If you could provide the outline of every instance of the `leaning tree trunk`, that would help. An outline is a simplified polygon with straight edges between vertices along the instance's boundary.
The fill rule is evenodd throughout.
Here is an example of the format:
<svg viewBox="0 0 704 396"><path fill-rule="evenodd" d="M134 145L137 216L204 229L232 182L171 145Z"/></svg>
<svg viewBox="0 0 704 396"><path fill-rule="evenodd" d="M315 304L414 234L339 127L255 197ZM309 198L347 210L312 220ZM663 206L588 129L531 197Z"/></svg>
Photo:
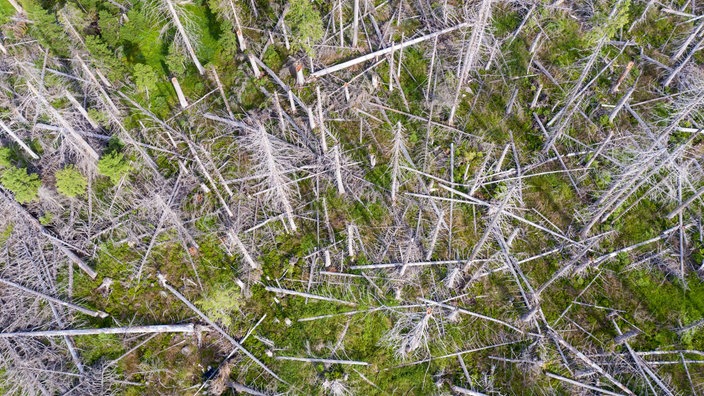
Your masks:
<svg viewBox="0 0 704 396"><path fill-rule="evenodd" d="M168 9L172 17L172 20L176 27L179 33L182 37L187 50L198 70L201 75L205 74L205 70L199 61L196 55L193 47L184 28L179 19L176 9L171 0L165 0Z"/></svg>

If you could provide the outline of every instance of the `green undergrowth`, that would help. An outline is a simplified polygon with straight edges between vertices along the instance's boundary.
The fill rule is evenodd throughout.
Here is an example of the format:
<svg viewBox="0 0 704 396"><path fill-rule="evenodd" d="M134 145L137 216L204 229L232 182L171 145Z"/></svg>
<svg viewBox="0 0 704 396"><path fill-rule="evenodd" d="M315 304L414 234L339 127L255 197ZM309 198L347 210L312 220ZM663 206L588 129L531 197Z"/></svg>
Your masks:
<svg viewBox="0 0 704 396"><path fill-rule="evenodd" d="M379 230L399 226L398 239L410 235L427 250L426 238L438 221L428 198L414 197L407 209L391 201L393 131L398 122L404 127L403 137L414 167L450 181L459 193L468 193L477 176L487 183L472 196L486 202L500 203L509 188L491 175L501 171L518 178L517 167L596 147L612 129L616 136L639 125L623 113L610 123L607 110L635 83L659 88L658 69L650 64L637 65L616 95L610 89L627 63L641 54L628 47L621 53L609 43L599 55L615 61L594 80L582 109L592 122L577 114L563 133L585 144L559 138L551 151L544 148L547 139L534 118L547 125L563 105L595 43L593 30L617 40L633 40L644 48L669 46L665 32L687 32L693 22L678 24L653 9L628 32L645 5L633 1L612 21L604 19L604 2L596 2L594 17L580 22L566 11L539 9L540 26L530 19L517 37L511 37L526 15L507 3L496 6L491 29L501 53L488 70L474 69L460 95L453 126L445 125L456 90L455 59L437 59L434 73L447 92L426 93L432 47L426 43L396 52L394 70L384 61L375 68L380 87L368 92L392 109L360 123L342 112L330 114L328 143L338 144L353 163L355 190L341 197L332 181L320 175L295 183L295 202L303 205L296 232L288 232L279 220L240 236L261 268L251 270L237 251L226 254L216 195L193 186L179 206L199 246L182 244L178 230L169 225L156 238L148 258L141 255L152 241L151 231L137 236L114 232L95 240L95 257L88 262L99 275L93 280L74 268L73 298L111 315L105 319L81 317L88 327L113 327L133 324L204 323L200 318L157 283L157 273L239 341L262 317L267 316L242 345L290 384L294 394L321 394L322 381L348 378L354 394L429 394L449 390L449 383L467 386L495 381L507 393L527 393L551 385L564 394L574 390L518 370L489 356L517 357L531 346L524 342L464 355L471 384L456 358L439 356L497 342L509 331L465 315L454 321L436 307L427 347L402 361L384 341L396 321L404 315L423 313L428 307L404 308L393 296L398 271L364 271L348 270L350 266L372 264L372 254L346 255L347 226L353 223L370 252L386 247ZM617 311L616 321L624 331L637 328L643 332L629 342L638 350L704 348L704 331L677 332L678 328L704 319L704 287L694 275L679 280L674 257L640 262L664 239L557 280L540 295L545 319L577 343L590 340L569 321L583 325L604 351L625 351L610 341L617 335L609 314ZM190 103L205 97L205 112L225 113L210 70L200 76L188 53L175 45L176 29L149 10L149 3L135 2L123 18L112 3L88 0L80 7L86 18L79 26L92 61L120 91L212 153L226 180L241 178L250 164L238 165L237 131L203 120L200 113L182 112L170 79L176 77ZM523 181L522 206L531 210L515 212L569 239L574 237L594 213L595 201L615 182L614 164L605 154L627 162L634 154L613 149L594 159L588 154L565 157L568 174L556 160L531 169ZM197 56L206 69L215 67L237 119L253 114L275 125L261 110L271 108L266 92L278 92L285 107L288 101L269 77L254 78L228 18L219 17L216 1L197 0L183 6L197 40ZM194 387L210 376L232 349L211 332L199 340L185 335L159 335L121 359L117 369L129 381L151 380L147 386L129 388L125 394L157 394ZM647 191L640 191L592 229L591 235L608 234L576 264L581 266L611 251L654 238L677 223L662 219L669 206ZM509 271L499 271L462 285L463 308L516 323L530 310ZM559 251L520 266L534 289L547 282L572 259L577 250L505 215L506 229L522 227L508 250L519 261L554 248ZM140 158L114 140L100 147L99 176L90 182L98 203L111 203L124 176L124 195L144 177ZM444 227L429 259L468 258L485 231L482 225L491 213L483 206L455 202L452 207L452 244ZM54 14L64 2L25 0L29 34L62 59L70 55L71 44ZM299 87L284 69L312 49L300 41L290 51L275 43L258 55L307 104L317 103L314 83ZM450 269L446 265L411 268L400 294L407 303L440 289ZM118 336L76 337L82 360L89 365L121 357L131 343ZM236 2L250 28L244 33L252 42L265 41L263 30L274 27L286 2L254 1L261 18L254 19L250 2ZM28 203L51 172L36 168L17 145L2 140L0 167L35 175ZM129 107L124 124L167 150L188 152L180 136L176 149L149 116ZM309 22L307 34L320 38L319 18L336 9L331 1L295 2L301 15L289 16ZM431 181L403 168L399 173L401 195L411 192L456 198ZM267 385L259 367L240 355L230 378L248 384ZM313 261L327 245L340 259L308 288ZM360 360L371 365L357 367L277 360L269 355ZM417 18L404 18L387 40L399 43L425 29ZM181 170L171 154L148 149L163 176L172 180ZM357 306L269 292L266 285L352 302ZM637 108L662 120L672 115L673 107L665 101ZM696 267L702 264L704 247L694 236L685 264ZM555 350L541 351L545 369L565 374ZM367 43L360 43L361 50L339 50L323 63L331 64L359 56ZM91 108L89 114L108 130L113 127L103 109ZM471 274L496 267L496 256L493 261L469 263ZM649 101L656 88L635 91L632 102ZM533 67L536 59L561 82L560 87ZM48 73L43 82L48 88L61 89L62 80ZM233 202L253 189L233 183ZM529 50L539 30L548 36L532 55ZM673 147L692 136L675 132L667 143ZM281 213L257 206L257 221ZM484 162L508 148L502 166ZM0 22L6 21L14 9L1 2ZM500 250L491 237L480 257ZM193 159L182 157L183 164L201 178ZM315 226L325 210L331 228ZM674 381L684 381L680 372L664 367ZM427 125L430 100L437 125ZM63 111L70 107L65 99L51 103ZM395 23L388 14L378 13L380 23ZM0 233L0 243L11 235L12 224ZM310 175L302 170L291 174L295 180ZM42 156L38 140L27 143ZM518 89L511 112L507 111L514 89ZM299 110L295 121L305 123L307 116ZM58 276L62 285L69 281L66 270ZM590 171L576 170L593 159ZM47 225L59 221L44 213ZM605 64L598 62L587 81ZM530 106L540 83L543 91ZM412 120L399 110L422 118ZM579 194L572 183L589 192ZM100 287L111 279L109 291ZM701 146L701 137L689 143ZM36 121L52 123L47 116Z"/></svg>

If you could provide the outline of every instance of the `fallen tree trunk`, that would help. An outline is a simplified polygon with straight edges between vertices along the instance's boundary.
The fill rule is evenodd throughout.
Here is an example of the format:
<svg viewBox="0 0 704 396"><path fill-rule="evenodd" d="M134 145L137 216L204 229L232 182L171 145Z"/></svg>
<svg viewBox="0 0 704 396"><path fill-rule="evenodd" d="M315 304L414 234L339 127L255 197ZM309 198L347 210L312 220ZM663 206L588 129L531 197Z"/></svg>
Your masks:
<svg viewBox="0 0 704 396"><path fill-rule="evenodd" d="M314 363L334 364L355 365L367 366L370 364L366 362L356 361L341 360L333 359L311 358L296 357L286 356L276 356L275 359L280 360L298 361Z"/></svg>
<svg viewBox="0 0 704 396"><path fill-rule="evenodd" d="M496 323L509 328L522 334L525 334L525 332L518 328L506 322L487 316L476 313L468 310L427 299L422 298L418 298L418 300L424 303L441 307L464 314Z"/></svg>
<svg viewBox="0 0 704 396"><path fill-rule="evenodd" d="M80 152L96 161L101 157L98 154L83 138L63 116L59 112L52 104L48 102L44 94L37 89L37 88L27 80L26 85L35 96L40 103L46 108L47 112L60 123L62 127L61 132L68 132L67 138L68 137Z"/></svg>
<svg viewBox="0 0 704 396"><path fill-rule="evenodd" d="M704 194L704 187L694 193L694 195L689 198L684 202L680 204L680 205L667 215L667 219L671 219L677 215L696 200L697 199Z"/></svg>
<svg viewBox="0 0 704 396"><path fill-rule="evenodd" d="M339 303L345 305L352 306L356 306L356 303L346 301L333 298L327 297L306 293L290 290L280 288L272 287L266 287L265 289L268 291L278 293L298 296L308 298Z"/></svg>
<svg viewBox="0 0 704 396"><path fill-rule="evenodd" d="M19 290L32 295L39 297L43 299L66 307L83 313L90 316L104 318L108 316L108 314L104 312L91 310L72 303L66 302L62 300L31 289L11 281L4 279L0 278L0 284L2 284Z"/></svg>
<svg viewBox="0 0 704 396"><path fill-rule="evenodd" d="M35 160L39 159L39 156L28 146L9 128L4 122L0 121L0 126L18 145L29 154L31 158Z"/></svg>
<svg viewBox="0 0 704 396"><path fill-rule="evenodd" d="M185 110L188 106L188 102L186 98L176 77L172 77L171 82L177 94L181 108Z"/></svg>
<svg viewBox="0 0 704 396"><path fill-rule="evenodd" d="M419 43L451 32L470 25L469 23L460 23L458 25L407 41L399 45L391 46L345 62L315 72L311 74L311 78L321 77L350 67L364 62L390 53Z"/></svg>
<svg viewBox="0 0 704 396"><path fill-rule="evenodd" d="M263 393L256 390L248 387L239 383L231 382L229 386L239 393L244 393L256 396L269 396L265 393Z"/></svg>
<svg viewBox="0 0 704 396"><path fill-rule="evenodd" d="M70 92L66 89L65 94L66 97L71 103L79 112L90 124L94 129L98 129L99 125L93 120L89 116L86 110Z"/></svg>
<svg viewBox="0 0 704 396"><path fill-rule="evenodd" d="M545 372L545 375L549 377L583 388L599 392L607 395L618 396L622 396L622 394L617 393L604 389L582 383L572 379L554 374L549 372Z"/></svg>
<svg viewBox="0 0 704 396"><path fill-rule="evenodd" d="M31 337L46 337L69 336L94 335L105 334L137 334L160 333L193 333L197 330L193 324L183 324L181 325L158 325L142 326L126 327L106 328L84 329L73 329L57 330L35 331L0 333L0 338Z"/></svg>
<svg viewBox="0 0 704 396"><path fill-rule="evenodd" d="M616 386L622 390L628 395L635 396L635 394L631 390L609 373L607 372L595 362L565 340L552 329L548 329L548 336L571 352L580 360L606 378Z"/></svg>

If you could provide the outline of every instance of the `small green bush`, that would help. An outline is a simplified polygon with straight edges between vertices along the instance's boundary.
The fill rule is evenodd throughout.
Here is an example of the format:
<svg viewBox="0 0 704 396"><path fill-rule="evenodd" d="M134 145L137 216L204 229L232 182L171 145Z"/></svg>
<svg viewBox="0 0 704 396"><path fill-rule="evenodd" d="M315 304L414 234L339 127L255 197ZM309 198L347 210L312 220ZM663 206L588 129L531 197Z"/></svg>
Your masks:
<svg viewBox="0 0 704 396"><path fill-rule="evenodd" d="M6 147L0 147L0 168L3 168L11 166L11 155L12 153L10 149Z"/></svg>
<svg viewBox="0 0 704 396"><path fill-rule="evenodd" d="M123 176L130 172L131 166L125 158L123 153L113 152L105 155L98 161L98 169L101 174L110 178L113 184L117 184Z"/></svg>
<svg viewBox="0 0 704 396"><path fill-rule="evenodd" d="M271 45L263 55L263 62L268 66L274 70L280 70L283 65L283 61L280 55L274 47Z"/></svg>
<svg viewBox="0 0 704 396"><path fill-rule="evenodd" d="M285 17L287 27L290 28L293 36L292 45L293 49L297 50L302 49L311 55L313 52L312 45L322 39L324 33L324 29L322 19L319 13L314 7L309 0L291 0L290 7Z"/></svg>
<svg viewBox="0 0 704 396"><path fill-rule="evenodd" d="M136 64L134 67L133 74L137 88L141 92L145 92L148 96L150 91L154 92L157 88L157 83L159 80L159 76L156 72L153 67L145 64Z"/></svg>
<svg viewBox="0 0 704 396"><path fill-rule="evenodd" d="M101 10L98 14L98 25L100 30L101 38L107 42L107 44L113 47L118 47L121 41L120 30L121 24L118 17L106 10Z"/></svg>
<svg viewBox="0 0 704 396"><path fill-rule="evenodd" d="M63 57L67 57L70 52L69 45L69 40L66 39L66 33L63 28L57 22L56 14L44 9L40 1L25 1L22 5L32 23L28 25L32 36L38 40L45 48L49 48L57 55Z"/></svg>
<svg viewBox="0 0 704 396"><path fill-rule="evenodd" d="M115 56L114 51L102 40L97 36L87 36L85 42L88 49L92 55L92 60L97 63L110 81L119 81L124 75L126 71L124 64L120 58Z"/></svg>
<svg viewBox="0 0 704 396"><path fill-rule="evenodd" d="M0 181L4 187L13 192L17 201L21 203L27 203L36 200L38 197L38 190L41 185L41 182L37 174L29 174L26 168L14 168L14 167L4 171L4 173L0 177Z"/></svg>
<svg viewBox="0 0 704 396"><path fill-rule="evenodd" d="M165 62L168 68L171 73L179 76L183 76L186 72L186 66L190 60L188 59L187 55L182 52L173 42L169 48L169 52L166 57Z"/></svg>
<svg viewBox="0 0 704 396"><path fill-rule="evenodd" d="M53 219L53 215L51 213L47 213L38 218L38 219L41 225L47 226L50 225Z"/></svg>
<svg viewBox="0 0 704 396"><path fill-rule="evenodd" d="M72 165L56 172L56 185L58 192L70 198L73 198L82 195L86 192L87 184L87 179Z"/></svg>

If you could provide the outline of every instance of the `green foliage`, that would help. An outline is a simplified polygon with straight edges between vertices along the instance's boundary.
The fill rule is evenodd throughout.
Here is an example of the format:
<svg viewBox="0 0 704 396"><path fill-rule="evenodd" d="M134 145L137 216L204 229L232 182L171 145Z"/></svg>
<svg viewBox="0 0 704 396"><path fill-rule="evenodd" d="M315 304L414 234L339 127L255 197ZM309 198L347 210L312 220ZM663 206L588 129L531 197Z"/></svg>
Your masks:
<svg viewBox="0 0 704 396"><path fill-rule="evenodd" d="M168 68L171 73L179 76L183 75L186 71L187 62L189 62L188 57L178 48L172 43L169 48L169 53L166 58L165 62Z"/></svg>
<svg viewBox="0 0 704 396"><path fill-rule="evenodd" d="M527 15L512 5L494 5L491 30L501 44L489 69L473 73L457 113L457 128L482 137L483 143L456 135L452 130L387 111L379 124L370 118L371 133L331 107L327 125L364 173L358 175L369 188L360 195L339 196L333 187L325 190L327 227L317 230L311 215L322 214L321 195L311 199L314 180L298 177L294 186L304 212L298 233L283 235L281 222L268 222L264 230L245 234L243 240L262 267L262 275L223 252L220 215L213 211L214 196L192 189L180 208L198 240L198 248L180 245L175 227L163 227L138 281L134 276L147 236L134 242L121 226L101 235L91 261L99 275L95 280L75 271L74 296L110 314L110 320L87 319L86 327L107 327L119 323L168 323L192 316L192 312L163 291L153 277L160 271L210 317L239 337L266 313L256 332L292 355L329 357L332 344L349 359L371 362L373 367L357 368L382 390L373 390L345 366L268 360L264 342L249 342L248 349L303 394L319 394L322 380L348 380L355 394L423 394L448 392L448 384L481 386L481 381L496 381L497 386L540 394L550 383L532 378L529 391L520 372L500 369L488 374L495 363L486 356L519 356L526 344L466 355L469 381L455 360L436 357L478 346L465 335L471 333L478 341L490 339L495 328L467 318L441 323L443 343L430 343L431 362L402 368L381 340L406 308L396 307L406 302L392 300L393 272L375 271L370 279L318 274L320 262L310 265L322 246L336 245L334 265L326 270L348 272L351 264L371 264L371 254L344 259L345 227L350 221L359 227L361 247L398 249L380 236L386 228L409 221L424 249L436 222L425 198L398 214L385 198L391 183L388 153L389 130L380 124L405 122L410 156L427 172L456 183L463 192L476 176L489 182L475 192L477 199L500 201L511 184L501 180L513 166L545 158L541 151L546 140L534 123L533 112L546 122L553 118L586 56L599 38L637 42L639 47L626 46L613 67L587 77L598 96L583 100L581 108L594 125L585 125L583 117L575 117L567 135L584 142L595 142L598 126L611 127L599 103L613 103L618 97L607 93L626 58L637 56L636 48L651 48L660 59L678 45L682 33L697 24L652 8L630 34L629 19L640 18L645 4L624 0L614 18L608 18L614 2L600 1L570 13L539 6L514 38L513 34ZM635 349L704 348L704 331L694 330L678 335L671 329L704 319L704 289L693 276L684 289L677 278L631 269L655 243L603 262L599 272L586 270L557 281L544 292L540 307L552 323L570 306L569 315L607 347L615 332L604 311L572 303L577 297L622 311L623 317L644 331L632 341ZM159 117L187 130L187 119L175 116L175 96L166 75L176 75L186 94L195 101L214 86L198 74L188 54L174 40L175 29L146 2L133 2L124 20L116 7L102 0L84 0L85 20L75 23L90 53L90 60L121 90L131 75L138 89L135 99ZM619 162L630 163L633 155L609 151L616 161L596 157L590 170L574 175L585 194L574 192L567 173L554 160L524 173L521 199L525 200L523 217L562 231L572 236L581 225L583 209L594 203L617 175ZM277 89L269 78L254 79L239 49L228 0L202 0L179 4L197 38L198 59L216 67L238 119L247 111L272 105L260 88ZM125 390L127 395L178 393L203 380L203 368L222 362L222 355L210 348L212 335L193 353L180 350L197 347L181 335L158 335L118 363L127 380L149 384ZM383 104L444 123L448 112L443 99L453 96L458 82L451 71L438 71L437 86L427 93L430 41L404 49L399 89L379 91ZM294 50L310 53L325 31L321 16L330 13L334 3L317 0L287 0L279 3L253 0L260 16L255 18L249 2L236 2L250 29L244 32L255 47L263 43L283 4L291 4L285 19ZM675 223L662 220L663 204L638 192L593 232L612 231L584 260L648 239ZM510 320L525 310L505 270L477 280L466 291L477 299L462 298L457 303L484 314ZM482 233L486 210L457 202L452 222L452 243L443 228L431 253L432 260L467 256ZM32 6L27 30L55 55L72 43L52 11L65 3L51 0L20 0ZM208 123L187 132L207 146L226 179L237 179L244 166L232 158L239 155L230 137ZM101 198L133 168L121 142L114 137L108 142L98 166L101 175L91 187ZM0 182L5 185L5 175L36 199L39 176L28 174L29 158L16 144L0 147ZM85 364L118 357L128 346L115 336L76 337ZM310 292L357 302L356 308L290 296L275 299L262 285L282 282L289 289L304 290L313 270ZM553 239L510 220L525 231L513 240L512 251L528 258L557 245ZM544 284L572 257L569 251L530 261L527 274L532 285ZM403 286L403 298L410 301L436 288L448 270L435 266L414 271L414 286ZM56 190L73 198L86 193L86 179L72 166L56 172ZM260 58L277 72L289 56L278 38ZM179 166L171 154L150 150L165 178L174 180ZM672 116L672 101L656 101L642 108L643 117L662 119ZM414 36L420 28L420 19L404 17L388 41ZM645 65L621 85L628 88L636 81L649 87L661 76ZM540 356L546 370L563 371L560 354L548 347ZM397 11L377 1L379 25L396 24ZM688 235L691 263L698 267L704 259L704 245ZM49 92L63 90L66 78L47 72L43 81ZM448 195L433 181L424 187L409 173L413 189L428 190L431 195ZM516 153L509 149L500 170L492 166L513 132ZM249 276L252 296L247 299L233 281L234 276ZM110 130L110 117L89 105L89 116ZM259 368L239 372L241 382L258 385ZM571 170L592 158L581 154L565 157ZM672 133L665 146L681 145L692 134ZM314 90L304 86L295 92L306 102L315 103ZM106 296L95 292L105 276L115 280ZM619 50L607 45L597 63L606 63ZM653 90L634 91L634 101L650 101ZM463 31L442 36L444 43L460 43ZM144 116L132 111L124 123L130 129ZM661 368L674 384L684 380L672 368ZM535 53L529 51L539 29L546 33ZM541 61L553 76L534 72L532 61ZM636 123L620 116L618 129L626 131ZM545 86L533 109L528 107L540 83ZM9 238L13 227L0 228L0 245ZM390 75L387 62L376 69L383 81ZM6 3L0 3L0 18L15 13ZM454 169L449 170L450 142L455 141ZM555 148L572 152L574 147L562 138ZM52 223L51 212L39 212L42 225ZM506 109L513 90L518 89L511 115ZM296 322L300 317L335 315L314 321ZM574 331L571 341L580 346L586 337ZM429 115L425 96L439 104ZM344 79L361 71L349 70L337 74ZM65 99L51 99L57 108L67 106ZM369 167L369 154L376 156L376 166ZM196 289L196 269L204 290ZM363 312L383 305L394 309ZM331 65L343 59L317 59ZM350 24L352 16L346 10L343 23ZM664 93L677 93L676 83ZM28 189L19 179L32 179ZM84 207L74 213L84 220ZM356 55L344 50L339 58ZM487 156L489 168L480 170ZM591 8L595 17L584 20ZM13 43L12 28L5 33ZM571 388L554 388L567 394ZM40 153L37 140L31 147Z"/></svg>
<svg viewBox="0 0 704 396"><path fill-rule="evenodd" d="M309 0L293 0L289 2L290 7L285 17L287 27L291 29L292 35L292 40L291 45L294 50L305 50L309 55L313 53L312 45L321 40L324 34L324 29L322 19L319 13Z"/></svg>
<svg viewBox="0 0 704 396"><path fill-rule="evenodd" d="M135 83L138 91L143 92L149 94L150 91L154 91L157 87L157 83L159 80L159 76L151 66L143 64L135 64L133 71L133 75L135 79Z"/></svg>
<svg viewBox="0 0 704 396"><path fill-rule="evenodd" d="M494 19L493 24L496 31L497 36L502 36L513 32L517 29L520 24L522 19L520 14L517 12L503 9L494 14Z"/></svg>
<svg viewBox="0 0 704 396"><path fill-rule="evenodd" d="M695 267L700 267L698 266L704 265L704 243L700 242L700 237L699 233L696 233L694 238L692 242L692 250L690 259L694 263Z"/></svg>
<svg viewBox="0 0 704 396"><path fill-rule="evenodd" d="M245 85L246 87L243 92L240 98L240 103L243 109L248 110L258 108L261 104L266 102L266 97L257 87L256 81L252 80L248 80Z"/></svg>
<svg viewBox="0 0 704 396"><path fill-rule="evenodd" d="M123 78L126 71L126 67L122 62L108 46L108 45L97 36L87 36L85 39L86 46L93 56L92 60L94 60L108 79L114 82L118 81Z"/></svg>
<svg viewBox="0 0 704 396"><path fill-rule="evenodd" d="M595 44L601 39L608 40L614 37L619 30L628 23L629 16L628 12L630 5L630 0L622 1L618 6L618 9L613 17L611 16L612 6L609 1L604 3L607 7L606 9L595 12L593 23L595 27L587 32L584 38L586 46L591 46Z"/></svg>
<svg viewBox="0 0 704 396"><path fill-rule="evenodd" d="M58 192L70 198L73 198L82 195L86 192L87 184L87 179L72 165L56 172L56 185Z"/></svg>
<svg viewBox="0 0 704 396"><path fill-rule="evenodd" d="M123 176L129 173L132 168L131 166L125 158L123 153L116 152L112 152L103 156L98 163L98 169L101 174L108 177L113 184L117 184Z"/></svg>
<svg viewBox="0 0 704 396"><path fill-rule="evenodd" d="M49 225L52 221L53 220L53 216L52 214L48 212L43 215L38 219L40 223L41 224L45 226Z"/></svg>
<svg viewBox="0 0 704 396"><path fill-rule="evenodd" d="M16 12L15 8L8 2L6 1L2 1L4 2L0 2L0 24L5 24Z"/></svg>
<svg viewBox="0 0 704 396"><path fill-rule="evenodd" d="M231 31L231 29L225 29L221 35L218 40L218 44L221 50L217 55L218 63L225 63L230 62L232 58L236 56L239 46L236 34ZM229 24L229 20L227 23L223 23L223 27L225 27Z"/></svg>
<svg viewBox="0 0 704 396"><path fill-rule="evenodd" d="M650 46L654 48L659 48L665 45L672 37L668 34L663 34L663 32L672 32L675 27L674 19L665 17L656 9L651 7L646 15L646 21L636 25L632 36L637 44ZM640 15L636 10L638 2L636 2L632 8L637 19Z"/></svg>
<svg viewBox="0 0 704 396"><path fill-rule="evenodd" d="M380 203L380 202L356 201L352 207L350 213L351 217L357 222L361 221L365 223L376 222L382 221L388 213L388 208Z"/></svg>
<svg viewBox="0 0 704 396"><path fill-rule="evenodd" d="M51 49L58 56L66 57L70 54L69 47L69 41L64 30L58 23L54 13L46 10L39 3L32 0L26 0L23 5L28 17L33 23L29 25L31 35L39 41L42 45Z"/></svg>
<svg viewBox="0 0 704 396"><path fill-rule="evenodd" d="M220 324L224 327L229 327L233 324L232 315L239 309L241 297L236 285L232 284L225 284L212 286L209 292L201 299L196 304L205 312L207 316Z"/></svg>
<svg viewBox="0 0 704 396"><path fill-rule="evenodd" d="M203 216L196 221L196 225L197 229L203 232L211 232L217 229L218 225L218 220L217 216Z"/></svg>
<svg viewBox="0 0 704 396"><path fill-rule="evenodd" d="M582 34L579 23L571 18L567 17L556 19L547 23L545 28L552 41L555 49L550 51L546 55L547 59L558 66L567 66L572 64L579 58L580 54L579 50L582 44Z"/></svg>
<svg viewBox="0 0 704 396"><path fill-rule="evenodd" d="M92 364L102 359L105 360L109 360L117 358L124 352L124 348L117 335L109 334L101 334L88 337L76 337L74 340L76 346L81 352L81 357L86 364Z"/></svg>
<svg viewBox="0 0 704 396"><path fill-rule="evenodd" d="M36 200L38 197L38 192L41 182L37 174L29 174L26 168L20 168L12 167L12 168L5 170L0 177L0 182L4 187L13 192L16 200L21 203L27 203Z"/></svg>
<svg viewBox="0 0 704 396"><path fill-rule="evenodd" d="M403 66L400 81L406 96L407 100L413 103L421 103L424 97L423 94L427 80L428 66L429 62L424 53L416 48L411 47L404 51L403 62Z"/></svg>
<svg viewBox="0 0 704 396"><path fill-rule="evenodd" d="M108 126L109 124L109 117L106 113L99 110L95 108L91 108L87 110L87 112L89 117L100 125L104 127Z"/></svg>
<svg viewBox="0 0 704 396"><path fill-rule="evenodd" d="M464 182L465 172L467 170L468 175L475 171L484 161L485 153L477 150L478 149L465 142L455 147L455 158L456 168L454 174L455 182Z"/></svg>
<svg viewBox="0 0 704 396"><path fill-rule="evenodd" d="M109 45L115 48L120 45L121 38L119 17L105 10L100 10L98 16L98 25L100 30L100 34L103 40Z"/></svg>
<svg viewBox="0 0 704 396"><path fill-rule="evenodd" d="M12 150L6 147L0 147L0 169L11 166L12 165L11 160L12 154Z"/></svg>
<svg viewBox="0 0 704 396"><path fill-rule="evenodd" d="M269 67L273 70L279 70L283 65L283 61L277 50L274 46L269 46L266 51L263 55L263 62Z"/></svg>
<svg viewBox="0 0 704 396"><path fill-rule="evenodd" d="M108 154L122 151L124 147L124 145L116 135L113 135L108 142L105 152L105 154Z"/></svg>
<svg viewBox="0 0 704 396"><path fill-rule="evenodd" d="M1 231L0 229L0 245L4 244L9 238L11 235L14 229L14 223L10 223L5 226Z"/></svg>
<svg viewBox="0 0 704 396"><path fill-rule="evenodd" d="M145 12L137 8L132 8L127 14L129 21L121 27L119 36L123 38L124 53L130 63L142 63L147 64L156 69L162 69L161 63L164 57L162 51L163 44L161 39L160 28L159 24L155 23L153 19L147 16Z"/></svg>
<svg viewBox="0 0 704 396"><path fill-rule="evenodd" d="M608 115L605 114L599 117L599 124L603 127L607 127L611 125L611 122Z"/></svg>
<svg viewBox="0 0 704 396"><path fill-rule="evenodd" d="M170 109L169 106L168 101L164 95L160 95L152 98L151 100L150 109L153 113L159 117L164 118L168 115Z"/></svg>
<svg viewBox="0 0 704 396"><path fill-rule="evenodd" d="M616 222L619 232L619 241L626 245L632 244L655 237L666 227L666 222L662 215L660 206L655 201L646 198L641 200L637 205L633 207L620 219ZM623 205L623 209L628 208L628 205ZM620 215L620 210L615 213Z"/></svg>
<svg viewBox="0 0 704 396"><path fill-rule="evenodd" d="M660 323L664 324L677 323L688 324L704 318L704 285L695 277L687 278L687 289L683 290L680 285L665 279L663 275L641 270L637 270L630 273L626 278L625 283L635 294L635 299L641 304L645 304L654 316L655 324ZM655 343L648 347L655 347L663 344L656 339L657 335L653 334L648 337L648 342ZM659 329L654 329L653 333L658 332L670 333L669 325ZM662 336L671 337L668 333ZM673 341L668 339L666 343L670 343Z"/></svg>
<svg viewBox="0 0 704 396"><path fill-rule="evenodd" d="M221 33L221 29L214 16L207 7L203 7L192 3L184 7L190 20L194 35L197 41L196 49L197 55L203 64L214 58L220 50L218 39Z"/></svg>

